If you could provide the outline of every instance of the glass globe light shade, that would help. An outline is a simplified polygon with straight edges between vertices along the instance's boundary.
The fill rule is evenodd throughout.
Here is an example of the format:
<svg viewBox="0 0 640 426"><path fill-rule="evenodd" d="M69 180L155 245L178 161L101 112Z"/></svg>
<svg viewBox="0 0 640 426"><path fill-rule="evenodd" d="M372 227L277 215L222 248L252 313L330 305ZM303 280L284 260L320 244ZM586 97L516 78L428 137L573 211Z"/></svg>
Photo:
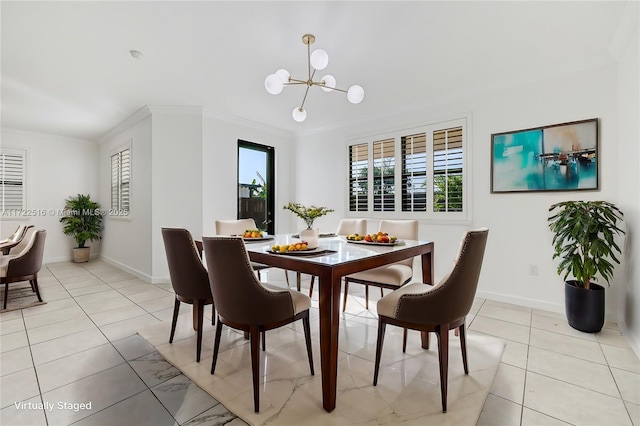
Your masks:
<svg viewBox="0 0 640 426"><path fill-rule="evenodd" d="M295 121L298 122L302 122L306 119L307 113L303 108L297 107L292 111L292 116Z"/></svg>
<svg viewBox="0 0 640 426"><path fill-rule="evenodd" d="M358 85L354 85L349 88L347 94L348 101L354 104L360 103L363 100L364 96L364 91L362 87Z"/></svg>
<svg viewBox="0 0 640 426"><path fill-rule="evenodd" d="M321 86L321 87L323 91L328 92L332 91L333 90L331 89L336 87L336 79L331 75L326 75L320 80L325 82L324 86Z"/></svg>
<svg viewBox="0 0 640 426"><path fill-rule="evenodd" d="M275 74L276 75L282 80L283 84L289 83L289 81L290 73L285 69L280 69L276 71Z"/></svg>
<svg viewBox="0 0 640 426"><path fill-rule="evenodd" d="M311 53L310 62L313 68L317 70L323 70L328 64L329 59L328 55L325 51L321 49L317 49Z"/></svg>
<svg viewBox="0 0 640 426"><path fill-rule="evenodd" d="M281 79L277 74L271 74L265 78L265 87L268 93L276 95L282 92L284 85Z"/></svg>

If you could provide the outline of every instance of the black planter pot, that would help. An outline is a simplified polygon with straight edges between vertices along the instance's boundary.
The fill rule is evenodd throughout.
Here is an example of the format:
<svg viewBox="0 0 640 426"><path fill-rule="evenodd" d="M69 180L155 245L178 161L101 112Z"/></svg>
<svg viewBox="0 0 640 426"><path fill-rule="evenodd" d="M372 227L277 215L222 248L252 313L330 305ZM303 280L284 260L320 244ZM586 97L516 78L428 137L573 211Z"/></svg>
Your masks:
<svg viewBox="0 0 640 426"><path fill-rule="evenodd" d="M601 286L591 282L589 290L578 286L576 280L565 281L565 304L567 320L570 326L580 331L591 333L595 333L600 331L604 324L605 302L605 289Z"/></svg>

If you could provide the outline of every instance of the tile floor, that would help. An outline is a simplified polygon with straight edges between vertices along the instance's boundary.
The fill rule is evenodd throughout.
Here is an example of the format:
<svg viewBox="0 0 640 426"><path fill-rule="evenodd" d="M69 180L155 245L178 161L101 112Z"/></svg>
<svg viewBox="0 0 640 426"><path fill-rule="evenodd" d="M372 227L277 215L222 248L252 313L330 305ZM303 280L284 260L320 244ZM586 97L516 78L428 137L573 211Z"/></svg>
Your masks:
<svg viewBox="0 0 640 426"><path fill-rule="evenodd" d="M45 265L39 279L46 305L0 314L0 425L102 425L107 424L192 425L245 424L162 358L136 331L141 328L171 320L173 297L170 285L153 285L140 280L99 259L79 266L68 262ZM571 329L559 314L477 298L468 321L470 330L504 339L506 347L498 372L477 424L482 425L640 425L640 361L614 324L609 324L598 334L585 334ZM362 312L362 286L353 285L345 318L376 328L375 312ZM58 407L57 401L75 402L82 399L92 401L91 411L74 406ZM273 269L269 282L283 284L281 272ZM182 314L190 317L189 307L183 304ZM54 404L51 410L40 408L44 404ZM22 409L17 407L16 402L24 402Z"/></svg>

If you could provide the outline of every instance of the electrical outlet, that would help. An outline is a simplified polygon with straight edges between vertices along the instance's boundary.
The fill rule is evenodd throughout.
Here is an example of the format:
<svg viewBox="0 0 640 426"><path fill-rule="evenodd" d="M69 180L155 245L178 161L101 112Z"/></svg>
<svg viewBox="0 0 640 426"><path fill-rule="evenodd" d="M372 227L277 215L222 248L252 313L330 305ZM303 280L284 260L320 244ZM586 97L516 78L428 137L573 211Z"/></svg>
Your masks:
<svg viewBox="0 0 640 426"><path fill-rule="evenodd" d="M536 264L530 264L529 267L529 275L533 276L537 276L538 274L538 265Z"/></svg>

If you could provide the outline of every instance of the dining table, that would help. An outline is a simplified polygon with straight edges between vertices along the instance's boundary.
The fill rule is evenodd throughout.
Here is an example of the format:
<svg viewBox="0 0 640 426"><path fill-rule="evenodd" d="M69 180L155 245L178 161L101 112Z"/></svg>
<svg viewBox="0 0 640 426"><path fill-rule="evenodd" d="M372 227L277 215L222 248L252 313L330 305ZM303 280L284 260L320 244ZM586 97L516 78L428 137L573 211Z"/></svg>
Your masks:
<svg viewBox="0 0 640 426"><path fill-rule="evenodd" d="M348 275L403 260L420 256L422 272L421 282L433 284L434 243L430 241L404 240L391 244L380 245L363 241L349 241L343 236L320 239L319 247L305 252L295 252L273 253L271 249L275 244L280 246L301 241L290 234L278 234L256 241L245 240L247 251L251 261L283 269L318 276L322 395L323 408L329 413L336 408L338 361L338 341L340 318L340 295L342 278ZM428 349L428 333L422 333L422 346Z"/></svg>

